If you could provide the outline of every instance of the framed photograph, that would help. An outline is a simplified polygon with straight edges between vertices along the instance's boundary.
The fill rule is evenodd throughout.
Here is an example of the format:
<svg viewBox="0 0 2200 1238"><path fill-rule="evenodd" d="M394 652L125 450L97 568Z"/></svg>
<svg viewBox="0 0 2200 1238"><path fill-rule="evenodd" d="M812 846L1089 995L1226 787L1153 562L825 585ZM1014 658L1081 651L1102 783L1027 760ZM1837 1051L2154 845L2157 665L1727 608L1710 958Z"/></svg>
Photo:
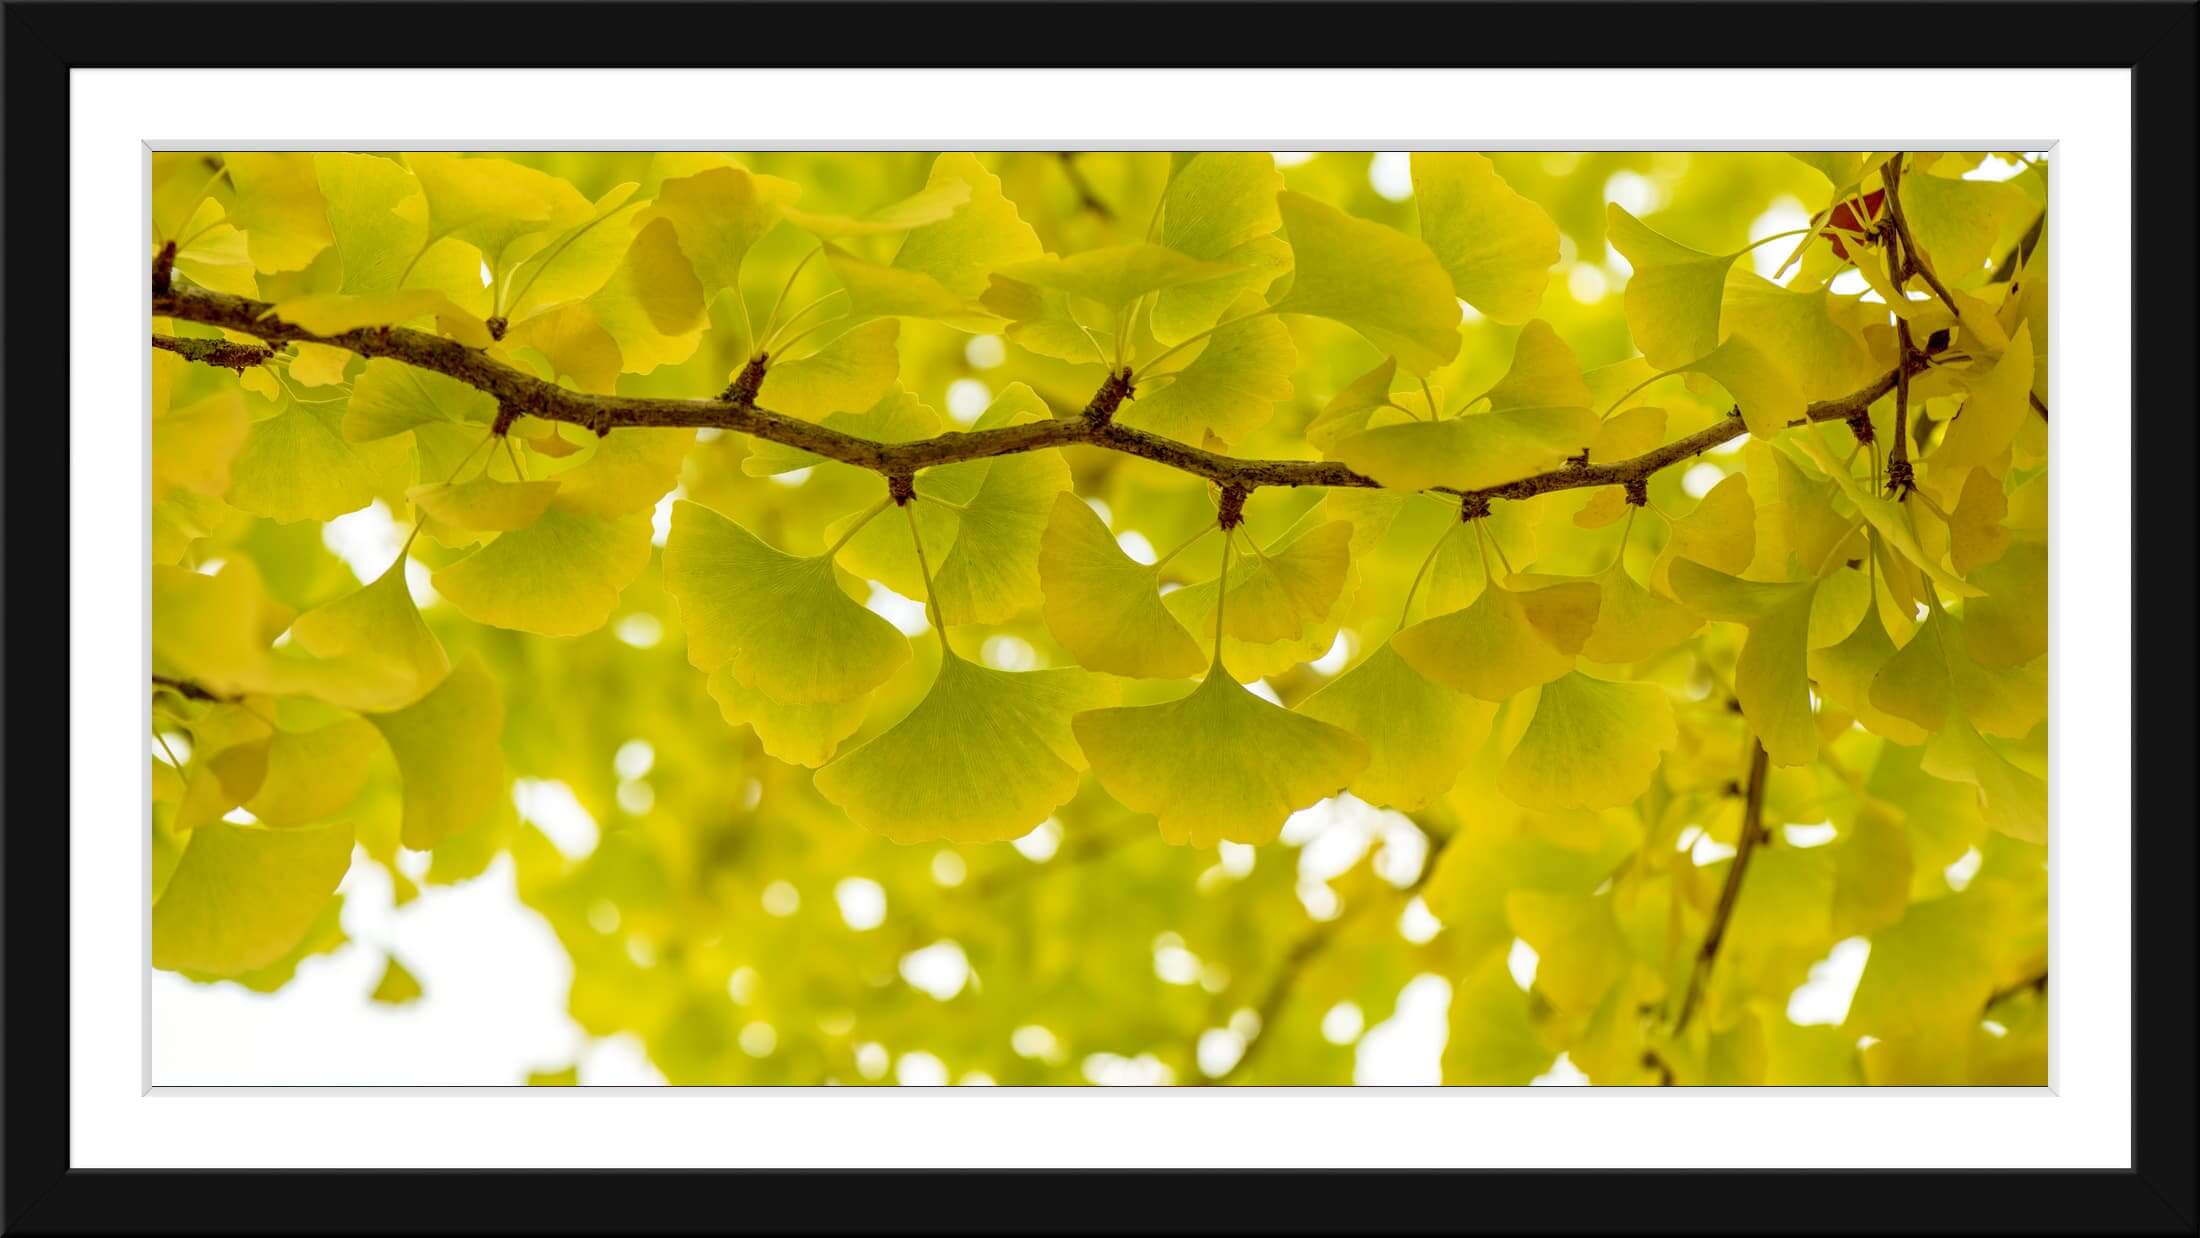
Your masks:
<svg viewBox="0 0 2200 1238"><path fill-rule="evenodd" d="M1159 1202L1079 1173L1245 1176L1165 1215L1197 1228L2192 1229L2192 276L2191 5L1861 5L6 5L6 409L5 1228L618 1230L1151 1229ZM819 1190L818 1172L885 1176L857 1191Z"/></svg>

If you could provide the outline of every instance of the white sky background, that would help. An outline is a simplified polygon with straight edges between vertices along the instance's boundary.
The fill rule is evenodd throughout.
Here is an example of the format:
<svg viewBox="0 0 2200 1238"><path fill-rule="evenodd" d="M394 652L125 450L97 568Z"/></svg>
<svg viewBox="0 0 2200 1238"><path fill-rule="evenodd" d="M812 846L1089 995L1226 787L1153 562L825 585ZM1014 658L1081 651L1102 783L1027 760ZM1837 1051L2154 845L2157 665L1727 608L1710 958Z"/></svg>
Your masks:
<svg viewBox="0 0 2200 1238"><path fill-rule="evenodd" d="M170 972L152 972L151 1080L155 1085L512 1085L530 1073L577 1065L582 1085L663 1084L636 1036L590 1039L565 1011L572 964L546 921L518 900L510 857L500 857L482 877L458 886L427 886L404 908L393 907L390 879L359 851L342 886L344 946L302 962L293 981L275 994L258 994L231 983L196 984ZM1356 1084L1437 1084L1452 992L1444 978L1424 974L1405 985L1392 1018L1363 1029L1357 1008L1332 1010L1323 1027L1333 1040L1356 1042ZM1302 898L1313 914L1336 914L1323 880L1356 862L1382 831L1383 815L1345 796L1297 815L1284 839L1301 843ZM1797 1023L1842 1023L1869 951L1861 938L1840 943L1792 996L1787 1013ZM367 579L388 562L403 534L354 517L332 522L326 540ZM1568 245L1553 287L1589 304L1621 290L1628 271L1616 252L1594 263L1573 258ZM423 997L399 1007L369 1001L391 953L421 982ZM1412 192L1406 154L1386 151L1370 157L1369 181L1384 196L1399 200ZM1606 183L1606 196L1639 213L1657 209L1656 189L1646 178L1622 172ZM1757 219L1753 235L1809 226L1808 208L1785 197ZM1516 941L1508 963L1523 990L1533 982L1536 960L1526 943ZM1243 1051L1243 1038L1218 1028L1213 1074ZM1538 1084L1586 1083L1562 1053ZM2022 168L1990 156L1969 177L2003 180ZM1401 931L1423 938L1428 911L1417 901ZM1753 252L1761 273L1785 257L1782 246ZM1959 860L1948 875L1955 889L1969 878ZM435 600L422 579L414 588L424 606ZM1278 163L1302 162L1303 155L1283 153Z"/></svg>

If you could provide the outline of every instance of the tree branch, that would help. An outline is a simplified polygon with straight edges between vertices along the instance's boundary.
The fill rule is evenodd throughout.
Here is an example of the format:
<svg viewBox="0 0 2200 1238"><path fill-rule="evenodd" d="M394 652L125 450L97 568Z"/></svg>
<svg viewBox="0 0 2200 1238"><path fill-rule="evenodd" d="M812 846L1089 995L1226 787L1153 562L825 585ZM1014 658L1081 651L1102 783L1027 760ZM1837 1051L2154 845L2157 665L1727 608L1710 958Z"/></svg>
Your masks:
<svg viewBox="0 0 2200 1238"><path fill-rule="evenodd" d="M274 343L301 341L340 347L368 358L386 358L451 377L488 394L512 412L589 428L602 436L617 428L713 427L747 434L889 476L962 461L1068 446L1088 446L1143 458L1228 487L1380 487L1379 483L1334 461L1240 459L1121 425L1106 417L1071 417L894 443L874 442L763 408L747 400L670 399L588 394L561 388L448 338L403 327L369 327L324 337L275 318L268 303L204 289L176 287L153 296L153 314L252 334ZM1561 490L1628 484L1748 432L1738 415L1634 458L1601 465L1569 466L1472 491L1444 491L1474 497L1519 500ZM1851 395L1810 405L1801 423L1846 420L1893 389L1897 376L1891 372ZM1110 384L1129 381L1111 373Z"/></svg>
<svg viewBox="0 0 2200 1238"><path fill-rule="evenodd" d="M1749 861L1764 832L1763 811L1769 760L1761 741L1752 736L1752 751L1741 835L1695 965L1672 1034L1677 1038L1688 1024L1700 1001L1736 906Z"/></svg>
<svg viewBox="0 0 2200 1238"><path fill-rule="evenodd" d="M234 370L240 374L247 368L265 364L279 352L277 348L238 343L223 339L185 338L154 334L150 337L153 348L177 353L186 360Z"/></svg>

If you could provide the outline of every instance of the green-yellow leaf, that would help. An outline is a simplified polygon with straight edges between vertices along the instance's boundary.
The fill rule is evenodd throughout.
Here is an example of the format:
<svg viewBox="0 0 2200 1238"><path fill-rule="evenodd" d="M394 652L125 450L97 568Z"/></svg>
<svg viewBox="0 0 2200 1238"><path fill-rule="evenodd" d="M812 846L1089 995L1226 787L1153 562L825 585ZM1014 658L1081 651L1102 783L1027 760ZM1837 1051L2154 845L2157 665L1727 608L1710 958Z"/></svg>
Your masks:
<svg viewBox="0 0 2200 1238"><path fill-rule="evenodd" d="M1600 663L1623 664L1649 659L1683 642L1701 628L1702 620L1677 603L1638 584L1626 570L1623 562L1617 562L1597 577L1600 597L1595 626L1581 648L1582 656Z"/></svg>
<svg viewBox="0 0 2200 1238"><path fill-rule="evenodd" d="M646 374L661 366L683 363L696 352L706 321L704 288L683 250L673 223L658 217L640 228L619 267L587 303L602 328L618 343L624 373Z"/></svg>
<svg viewBox="0 0 2200 1238"><path fill-rule="evenodd" d="M1597 582L1582 580L1516 590L1492 580L1469 607L1421 621L1400 631L1392 640L1404 660L1429 679L1488 701L1502 701L1527 688L1550 682L1570 673L1596 623L1601 595Z"/></svg>
<svg viewBox="0 0 2200 1238"><path fill-rule="evenodd" d="M1413 152L1411 170L1422 236L1450 276L1457 295L1497 323L1514 324L1528 320L1539 306L1552 269L1560 257L1558 228L1542 208L1510 188L1485 155L1467 152Z"/></svg>
<svg viewBox="0 0 2200 1238"><path fill-rule="evenodd" d="M1555 468L1588 447L1597 434L1597 416L1587 408L1511 408L1506 410L1466 414L1435 422L1414 420L1376 427L1342 439L1329 451L1330 457L1390 488L1415 490L1441 486L1475 490Z"/></svg>
<svg viewBox="0 0 2200 1238"><path fill-rule="evenodd" d="M1721 308L1728 271L1740 253L1713 255L1694 250L1657 233L1616 203L1607 205L1607 240L1625 257L1632 269L1623 299L1630 334L1638 350L1659 370L1673 370L1707 356L1719 345Z"/></svg>
<svg viewBox="0 0 2200 1238"><path fill-rule="evenodd" d="M305 731L274 731L267 748L265 777L242 805L264 824L277 827L300 826L328 818L344 809L359 795L368 778L369 764L381 745L374 728L356 717Z"/></svg>
<svg viewBox="0 0 2200 1238"><path fill-rule="evenodd" d="M1806 674L1810 617L1817 582L1765 583L1742 580L1685 558L1673 562L1669 575L1675 594L1684 605L1709 618L1741 623L1749 630L1734 671L1734 689L1744 714L1773 763L1785 766L1809 764L1817 756L1818 732Z"/></svg>
<svg viewBox="0 0 2200 1238"><path fill-rule="evenodd" d="M1044 254L1037 234L1002 190L1000 178L984 167L973 153L950 152L937 156L928 178L927 189L940 189L959 181L969 187L969 200L952 215L908 232L892 263L899 271L923 274L967 302L984 293L991 273Z"/></svg>
<svg viewBox="0 0 2200 1238"><path fill-rule="evenodd" d="M1588 407L1594 403L1575 353L1545 320L1533 319L1524 324L1515 342L1512 362L1504 378L1487 393L1493 409L1568 407ZM1607 460L1619 457L1601 456Z"/></svg>
<svg viewBox="0 0 2200 1238"><path fill-rule="evenodd" d="M294 829L278 829L213 822L196 830L153 910L152 963L157 968L231 977L275 962L302 939L350 866L354 834L348 824L338 823Z"/></svg>
<svg viewBox="0 0 2200 1238"><path fill-rule="evenodd" d="M998 273L1013 280L1090 300L1111 309L1122 309L1138 296L1166 288L1233 275L1239 268L1216 262L1203 261L1172 249L1149 243L1133 243L1080 252L1067 256L1048 255L1002 267Z"/></svg>
<svg viewBox="0 0 2200 1238"><path fill-rule="evenodd" d="M411 850L426 850L480 822L491 811L506 788L501 742L505 712L497 684L477 658L457 665L429 694L402 710L367 715L395 756L403 789L402 843Z"/></svg>
<svg viewBox="0 0 2200 1238"><path fill-rule="evenodd" d="M1188 696L1161 704L1103 709L1080 714L1073 720L1074 732L1104 789L1128 808L1157 816L1164 840L1208 848L1224 840L1249 843L1273 842L1289 815L1344 789L1369 762L1368 746L1361 739L1333 725L1283 709L1251 693L1218 666Z"/></svg>
<svg viewBox="0 0 2200 1238"><path fill-rule="evenodd" d="M792 361L773 361L756 395L758 403L779 413L819 421L834 413L868 410L895 391L901 366L897 344L901 324L890 319L863 324L836 337L811 354Z"/></svg>
<svg viewBox="0 0 2200 1238"><path fill-rule="evenodd" d="M1783 366L1749 337L1738 333L1730 335L1717 348L1682 368L1707 376L1722 385L1739 406L1743 420L1752 434L1762 439L1776 436L1792 422L1804 418L1808 403Z"/></svg>
<svg viewBox="0 0 2200 1238"><path fill-rule="evenodd" d="M1348 790L1369 803L1408 812L1420 809L1450 788L1489 733L1495 707L1435 684L1417 672L1387 643L1300 703L1296 712L1334 725L1364 740L1371 756L1366 766L1348 782Z"/></svg>
<svg viewBox="0 0 2200 1238"><path fill-rule="evenodd" d="M355 381L342 424L343 437L353 442L366 442L404 433L422 424L479 422L484 432L497 415L497 401L493 396L452 378L383 358L370 359Z"/></svg>
<svg viewBox="0 0 2200 1238"><path fill-rule="evenodd" d="M407 498L435 519L461 529L490 532L504 532L524 528L540 517L558 492L558 481L504 482L484 475L455 485L447 483L410 487Z"/></svg>
<svg viewBox="0 0 2200 1238"><path fill-rule="evenodd" d="M610 519L573 505L563 496L554 500L532 524L500 535L484 548L436 572L431 579L437 591L475 622L551 636L577 636L594 630L607 621L622 591L638 576L651 557L651 523L646 511Z"/></svg>
<svg viewBox="0 0 2200 1238"><path fill-rule="evenodd" d="M232 465L232 483L227 500L243 510L284 522L303 520L326 521L368 505L375 496L383 471L409 466L404 453L388 444L353 444L342 436L342 416L330 405L300 403L255 424Z"/></svg>
<svg viewBox="0 0 2200 1238"><path fill-rule="evenodd" d="M1044 596L1043 614L1049 630L1078 663L1092 670L1133 677L1178 678L1195 675L1206 665L1197 642L1164 606L1158 593L1158 568L1137 562L1124 553L1095 512L1074 494L1064 490L1056 495L1043 536L1037 565Z"/></svg>
<svg viewBox="0 0 2200 1238"><path fill-rule="evenodd" d="M445 651L420 616L405 580L405 560L401 557L372 582L362 588L297 617L290 630L294 646L332 665L316 668L307 689L336 705L363 710L392 710L415 702L448 674L450 667Z"/></svg>
<svg viewBox="0 0 2200 1238"><path fill-rule="evenodd" d="M1971 383L1971 393L1928 460L1936 475L1948 475L1957 470L1979 468L1998 469L1997 461L2010 447L2030 415L2029 400L2033 382L2033 358L2029 323L2019 326L2009 348L1987 373Z"/></svg>
<svg viewBox="0 0 2200 1238"><path fill-rule="evenodd" d="M830 761L839 744L863 725L870 701L869 693L860 693L845 700L791 704L777 700L740 682L728 661L709 673L706 686L729 725L752 727L765 752L776 759L815 769Z"/></svg>
<svg viewBox="0 0 2200 1238"><path fill-rule="evenodd" d="M262 274L306 268L334 240L316 173L315 155L307 152L236 152L226 153L222 158L237 194L229 216L233 224L246 234L255 268Z"/></svg>
<svg viewBox="0 0 2200 1238"><path fill-rule="evenodd" d="M1142 379L1140 391L1116 413L1116 422L1202 445L1211 436L1235 442L1268 422L1277 403L1293 396L1291 375L1299 360L1288 329L1278 317L1258 313L1260 306L1256 295L1249 294L1226 312L1228 321L1195 347L1199 350L1189 361L1173 367L1165 380Z"/></svg>
<svg viewBox="0 0 2200 1238"><path fill-rule="evenodd" d="M680 250L687 256L707 298L726 288L738 288L741 268L749 251L776 223L801 190L792 182L733 166L719 166L688 176L664 180L655 201L638 216L643 225L658 219L668 220L676 233Z"/></svg>
<svg viewBox="0 0 2200 1238"><path fill-rule="evenodd" d="M1532 720L1502 769L1498 785L1503 794L1526 807L1548 811L1571 808L1600 809L1630 804L1647 790L1665 751L1677 746L1678 734L1670 701L1657 684L1611 682L1575 671L1541 686Z"/></svg>
<svg viewBox="0 0 2200 1238"><path fill-rule="evenodd" d="M1381 224L1359 219L1304 194L1285 190L1277 201L1294 254L1294 278L1279 310L1328 318L1353 328L1411 373L1423 375L1451 361L1458 354L1460 316L1450 277L1427 244Z"/></svg>

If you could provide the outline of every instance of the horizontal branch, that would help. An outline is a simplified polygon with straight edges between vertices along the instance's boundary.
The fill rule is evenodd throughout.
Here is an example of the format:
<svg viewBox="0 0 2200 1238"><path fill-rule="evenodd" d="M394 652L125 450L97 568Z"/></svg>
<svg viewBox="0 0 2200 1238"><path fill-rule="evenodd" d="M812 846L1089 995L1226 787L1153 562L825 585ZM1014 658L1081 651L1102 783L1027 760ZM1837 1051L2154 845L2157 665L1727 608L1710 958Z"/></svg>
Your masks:
<svg viewBox="0 0 2200 1238"><path fill-rule="evenodd" d="M890 476L963 461L1069 446L1089 446L1138 457L1228 486L1245 488L1310 486L1380 488L1379 482L1333 461L1240 459L1098 418L1064 418L894 443L874 442L763 408L747 400L674 399L585 394L535 377L454 340L406 327L374 327L323 336L272 317L269 303L203 289L175 287L153 295L152 314L250 334L273 343L308 342L340 347L367 358L386 358L451 377L496 398L504 412L581 426L603 435L616 428L715 428L742 433ZM1468 497L1522 499L1554 491L1631 483L1747 432L1740 416L1733 416L1638 457L1610 463L1573 465L1473 491L1446 491ZM1811 404L1801 423L1846 420L1863 411L1894 386L1892 371L1847 397Z"/></svg>
<svg viewBox="0 0 2200 1238"><path fill-rule="evenodd" d="M155 334L151 336L152 347L178 354L186 360L234 370L241 374L245 369L267 363L280 351L274 348L240 343L218 338L184 338Z"/></svg>

